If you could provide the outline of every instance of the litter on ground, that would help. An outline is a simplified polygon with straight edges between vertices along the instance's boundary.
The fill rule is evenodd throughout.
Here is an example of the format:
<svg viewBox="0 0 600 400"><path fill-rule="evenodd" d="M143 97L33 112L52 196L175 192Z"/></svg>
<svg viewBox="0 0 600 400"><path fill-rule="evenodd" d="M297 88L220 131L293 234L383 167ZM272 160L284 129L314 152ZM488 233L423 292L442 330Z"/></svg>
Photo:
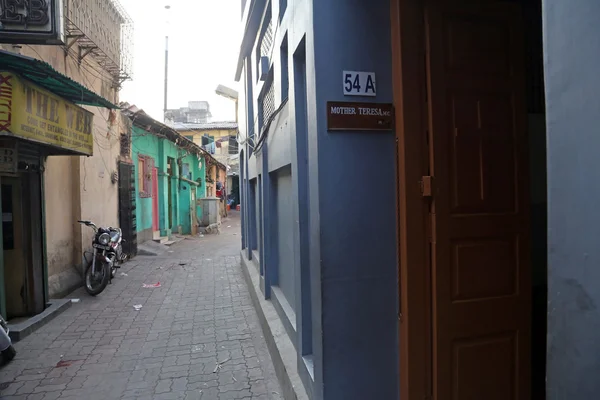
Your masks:
<svg viewBox="0 0 600 400"><path fill-rule="evenodd" d="M221 362L217 362L216 366L213 372L213 373L217 373L220 369L221 370L223 365L231 359L232 358L228 358Z"/></svg>
<svg viewBox="0 0 600 400"><path fill-rule="evenodd" d="M56 368L61 368L68 367L72 365L72 363L71 361L67 361L61 360L56 364Z"/></svg>

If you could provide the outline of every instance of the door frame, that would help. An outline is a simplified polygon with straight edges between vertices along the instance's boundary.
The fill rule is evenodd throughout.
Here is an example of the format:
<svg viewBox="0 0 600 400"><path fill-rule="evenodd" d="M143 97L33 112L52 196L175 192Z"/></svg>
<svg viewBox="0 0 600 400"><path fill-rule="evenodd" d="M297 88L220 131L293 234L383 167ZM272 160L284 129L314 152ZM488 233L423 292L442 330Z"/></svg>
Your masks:
<svg viewBox="0 0 600 400"><path fill-rule="evenodd" d="M427 110L425 101L427 89L426 77L424 23L424 0L390 0L393 80L393 89L395 109L397 165L397 208L399 311L399 340L400 398L407 400L431 399L433 391L432 384L432 355L430 249L428 243L428 225L429 203L422 195L421 188L422 177L428 175L429 158L427 142Z"/></svg>

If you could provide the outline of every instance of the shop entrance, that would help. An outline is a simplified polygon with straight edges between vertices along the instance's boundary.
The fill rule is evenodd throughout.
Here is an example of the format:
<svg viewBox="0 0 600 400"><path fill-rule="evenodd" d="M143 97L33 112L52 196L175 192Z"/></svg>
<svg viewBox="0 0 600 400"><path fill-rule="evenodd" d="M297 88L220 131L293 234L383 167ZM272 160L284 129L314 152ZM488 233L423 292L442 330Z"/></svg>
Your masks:
<svg viewBox="0 0 600 400"><path fill-rule="evenodd" d="M25 257L23 227L23 214L20 179L15 178L1 178L2 222L5 279L6 307L7 315L8 319L25 316L27 312L26 288L27 278L27 266L25 261Z"/></svg>
<svg viewBox="0 0 600 400"><path fill-rule="evenodd" d="M545 143L532 144L531 137L538 133L531 122L533 105L542 103L537 112L543 114L543 85L532 85L531 76L541 77L541 47L532 46L526 12L532 2L524 1L400 0L393 9L399 16L395 29L396 43L401 49L395 61L403 73L396 86L396 98L409 100L399 103L399 147L400 211L399 215L401 303L401 397L409 399L462 400L484 399L489 400L541 399L545 397L543 379L531 372L545 370L545 353L535 352L534 345L545 342L545 325L532 330L536 316L545 315L545 303L534 304L534 276L546 274L545 253L531 244L544 242L545 230L533 230L534 186L542 187L545 196ZM413 182L421 182L417 190L412 189ZM542 271L534 271L534 265L541 266Z"/></svg>
<svg viewBox="0 0 600 400"><path fill-rule="evenodd" d="M6 315L9 320L16 318L34 315L43 311L45 307L44 296L44 282L42 240L41 205L41 195L39 174L35 173L21 172L18 177L0 176L0 184L2 227L3 257L4 273L4 291Z"/></svg>

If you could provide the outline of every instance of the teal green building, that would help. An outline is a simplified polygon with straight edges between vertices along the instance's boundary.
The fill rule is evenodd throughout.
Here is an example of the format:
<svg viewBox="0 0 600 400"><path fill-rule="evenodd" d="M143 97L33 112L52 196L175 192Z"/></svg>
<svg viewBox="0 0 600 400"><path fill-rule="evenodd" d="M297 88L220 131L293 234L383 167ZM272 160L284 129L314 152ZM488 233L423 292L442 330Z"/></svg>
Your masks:
<svg viewBox="0 0 600 400"><path fill-rule="evenodd" d="M175 234L189 235L197 233L198 223L202 214L202 210L197 200L206 196L206 166L218 163L215 159L203 149L167 126L153 119L142 111L125 113L132 120L131 137L131 157L134 167L136 203L136 224L138 244L150 240L170 239Z"/></svg>

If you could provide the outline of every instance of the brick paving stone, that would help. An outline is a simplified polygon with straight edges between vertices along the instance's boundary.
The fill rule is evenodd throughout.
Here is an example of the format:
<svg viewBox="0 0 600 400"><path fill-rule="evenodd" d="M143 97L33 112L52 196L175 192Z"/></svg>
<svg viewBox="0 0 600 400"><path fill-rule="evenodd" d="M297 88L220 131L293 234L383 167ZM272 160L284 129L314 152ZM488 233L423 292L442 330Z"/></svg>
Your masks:
<svg viewBox="0 0 600 400"><path fill-rule="evenodd" d="M138 257L127 263L122 271L129 276L118 276L101 295L93 298L80 289L68 297L82 299L42 328L16 345L18 356L12 363L0 370L0 399L63 400L77 399L94 400L122 399L281 400L281 392L239 264L239 219L233 217L221 234L187 239L172 246L169 253L154 257ZM145 289L141 284L161 282L161 288ZM134 304L143 304L140 312L133 309Z"/></svg>

